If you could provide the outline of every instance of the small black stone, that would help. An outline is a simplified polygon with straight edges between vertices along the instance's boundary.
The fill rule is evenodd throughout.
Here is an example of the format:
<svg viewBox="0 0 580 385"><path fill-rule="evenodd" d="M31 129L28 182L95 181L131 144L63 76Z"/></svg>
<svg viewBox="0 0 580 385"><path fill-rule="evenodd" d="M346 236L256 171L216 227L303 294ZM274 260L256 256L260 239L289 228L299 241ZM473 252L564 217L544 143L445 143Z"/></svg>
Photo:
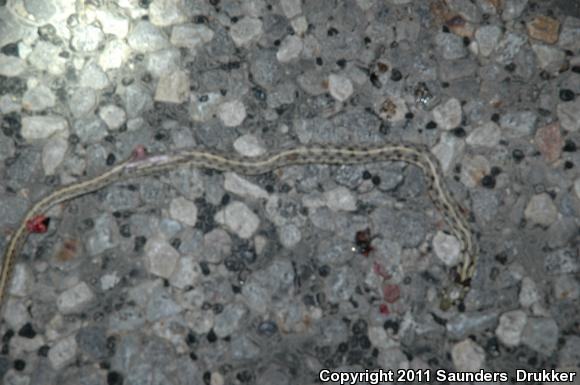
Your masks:
<svg viewBox="0 0 580 385"><path fill-rule="evenodd" d="M2 337L2 343L6 343L10 341L11 339L15 334L13 330L10 329L5 332L5 333Z"/></svg>
<svg viewBox="0 0 580 385"><path fill-rule="evenodd" d="M142 250L144 246L147 241L147 238L144 236L138 236L135 238L134 245L134 251L137 252L143 251Z"/></svg>
<svg viewBox="0 0 580 385"><path fill-rule="evenodd" d="M495 186L496 181L494 176L492 175L485 175L481 180L481 182L482 186L488 188L493 189Z"/></svg>
<svg viewBox="0 0 580 385"><path fill-rule="evenodd" d="M521 162L524 158L525 156L522 150L518 149L514 149L512 153L512 156L517 163Z"/></svg>
<svg viewBox="0 0 580 385"><path fill-rule="evenodd" d="M337 60L336 64L341 68L345 68L346 64L346 60L344 59L341 59Z"/></svg>
<svg viewBox="0 0 580 385"><path fill-rule="evenodd" d="M367 170L364 170L366 171L363 171L363 173L362 177L364 180L368 180L372 178L372 174Z"/></svg>
<svg viewBox="0 0 580 385"><path fill-rule="evenodd" d="M500 114L498 113L494 113L493 115L492 113L491 120L496 123L500 120Z"/></svg>
<svg viewBox="0 0 580 385"><path fill-rule="evenodd" d="M443 25L442 28L442 32L445 33L449 33L450 31L449 27L445 25Z"/></svg>
<svg viewBox="0 0 580 385"><path fill-rule="evenodd" d="M570 161L565 161L564 165L564 169L569 170L567 169L572 169L574 167L574 163Z"/></svg>
<svg viewBox="0 0 580 385"><path fill-rule="evenodd" d="M122 385L124 380L122 375L118 372L114 371L111 371L107 373L107 384L110 385Z"/></svg>
<svg viewBox="0 0 580 385"><path fill-rule="evenodd" d="M332 27L328 29L327 34L329 36L334 36L338 34L339 33L337 29L333 27Z"/></svg>
<svg viewBox="0 0 580 385"><path fill-rule="evenodd" d="M507 255L504 253L500 253L495 256L495 260L501 264L504 265L507 263L508 259Z"/></svg>
<svg viewBox="0 0 580 385"><path fill-rule="evenodd" d="M573 101L575 98L575 94L572 90L568 89L561 89L559 93L559 96L561 100L565 102L569 101Z"/></svg>
<svg viewBox="0 0 580 385"><path fill-rule="evenodd" d="M247 370L243 370L236 375L236 378L242 383L246 383L251 381L253 377L252 376L251 372Z"/></svg>
<svg viewBox="0 0 580 385"><path fill-rule="evenodd" d="M452 132L456 137L461 138L465 137L466 135L465 129L462 127L457 127L452 130Z"/></svg>
<svg viewBox="0 0 580 385"><path fill-rule="evenodd" d="M403 76L402 77L402 73L396 68L392 70L390 79L393 81L397 82L401 80Z"/></svg>
<svg viewBox="0 0 580 385"><path fill-rule="evenodd" d="M371 180L373 184L374 185L376 186L380 184L381 182L381 180L379 176L376 175L372 177Z"/></svg>
<svg viewBox="0 0 580 385"><path fill-rule="evenodd" d="M508 64L504 67L506 71L511 72L515 71L516 67L515 62L514 64L513 62Z"/></svg>
<svg viewBox="0 0 580 385"><path fill-rule="evenodd" d="M405 114L405 118L408 120L410 120L414 118L414 114L412 112L408 112Z"/></svg>
<svg viewBox="0 0 580 385"><path fill-rule="evenodd" d="M580 74L580 66L572 66L571 69L572 72L578 74Z"/></svg>
<svg viewBox="0 0 580 385"><path fill-rule="evenodd" d="M19 330L18 335L22 337L31 339L35 337L37 333L36 332L33 327L30 323L27 323Z"/></svg>
<svg viewBox="0 0 580 385"><path fill-rule="evenodd" d="M0 51L5 55L10 56L19 56L19 52L18 45L17 43L10 43L2 47Z"/></svg>
<svg viewBox="0 0 580 385"><path fill-rule="evenodd" d="M24 370L26 366L26 362L25 361L21 359L18 359L14 361L14 368L16 371L20 371Z"/></svg>
<svg viewBox="0 0 580 385"><path fill-rule="evenodd" d="M217 336L213 330L213 329L208 332L207 337L208 342L212 343L216 341L217 341Z"/></svg>
<svg viewBox="0 0 580 385"><path fill-rule="evenodd" d="M471 42L471 39L469 37L465 36L464 38L463 36L463 42L464 46L468 47Z"/></svg>
<svg viewBox="0 0 580 385"><path fill-rule="evenodd" d="M320 265L318 272L319 270L319 275L322 277L327 277L329 274L331 269L330 266L326 265L322 265L321 267Z"/></svg>
<svg viewBox="0 0 580 385"><path fill-rule="evenodd" d="M500 167L494 166L493 166L490 171L490 174L494 176L495 176L499 175L502 171Z"/></svg>
<svg viewBox="0 0 580 385"><path fill-rule="evenodd" d="M209 268L209 266L207 262L203 261L202 260L199 264L201 271L203 275L208 276L211 272Z"/></svg>
<svg viewBox="0 0 580 385"><path fill-rule="evenodd" d="M107 157L106 161L106 165L108 166L112 166L115 163L116 159L115 155L112 153L110 153Z"/></svg>
<svg viewBox="0 0 580 385"><path fill-rule="evenodd" d="M48 353L50 349L51 348L47 345L44 345L40 347L37 352L38 356L43 357L47 357Z"/></svg>
<svg viewBox="0 0 580 385"><path fill-rule="evenodd" d="M316 60L316 64L320 66L323 65L323 59L321 57L317 57Z"/></svg>
<svg viewBox="0 0 580 385"><path fill-rule="evenodd" d="M577 149L575 142L570 139L566 139L565 143L563 147L563 151L566 152L575 152Z"/></svg>
<svg viewBox="0 0 580 385"><path fill-rule="evenodd" d="M433 121L429 121L426 125L425 128L429 130L436 129L437 127L437 123Z"/></svg>

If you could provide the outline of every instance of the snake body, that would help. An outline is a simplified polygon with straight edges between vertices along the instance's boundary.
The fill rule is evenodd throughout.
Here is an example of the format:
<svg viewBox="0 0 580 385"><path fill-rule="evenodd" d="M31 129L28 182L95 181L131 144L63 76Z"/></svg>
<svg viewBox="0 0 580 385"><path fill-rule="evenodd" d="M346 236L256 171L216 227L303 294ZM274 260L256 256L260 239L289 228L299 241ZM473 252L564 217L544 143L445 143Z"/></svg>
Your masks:
<svg viewBox="0 0 580 385"><path fill-rule="evenodd" d="M263 174L287 166L296 165L319 164L339 165L371 163L389 161L401 161L418 166L426 176L429 195L435 206L444 218L451 232L461 243L462 262L457 269L460 281L466 284L474 273L477 254L477 247L474 234L458 203L452 196L445 183L443 174L437 159L426 147L414 144L390 144L374 147L303 146L287 149L275 154L249 158L232 156L205 150L193 149L162 155L134 155L96 177L61 187L37 202L28 210L19 226L12 235L3 256L0 273L0 310L8 291L15 263L23 247L29 232L26 224L34 218L45 213L52 206L101 189L117 181L164 172L186 165L196 167L249 175Z"/></svg>

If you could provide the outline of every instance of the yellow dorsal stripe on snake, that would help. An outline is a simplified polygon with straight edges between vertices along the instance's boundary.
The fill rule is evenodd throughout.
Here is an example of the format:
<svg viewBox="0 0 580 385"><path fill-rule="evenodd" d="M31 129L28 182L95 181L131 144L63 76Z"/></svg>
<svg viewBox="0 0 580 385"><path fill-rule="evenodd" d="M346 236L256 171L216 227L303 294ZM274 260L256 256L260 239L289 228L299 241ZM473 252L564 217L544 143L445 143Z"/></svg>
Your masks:
<svg viewBox="0 0 580 385"><path fill-rule="evenodd" d="M17 229L13 234L4 253L0 274L0 310L9 287L14 266L28 235L27 222L44 213L54 205L103 188L117 181L168 171L185 165L222 171L228 171L248 175L262 174L283 167L293 165L320 164L342 165L394 161L402 161L418 166L426 176L429 195L435 206L442 214L452 234L461 242L462 262L458 268L459 277L462 282L467 282L474 272L477 255L477 247L474 235L458 204L453 198L448 190L438 161L428 148L418 145L404 144L388 145L373 147L362 147L306 146L287 149L276 154L250 158L235 157L204 150L192 149L169 154L148 156L144 155L134 155L99 176L59 188L33 205L28 211Z"/></svg>

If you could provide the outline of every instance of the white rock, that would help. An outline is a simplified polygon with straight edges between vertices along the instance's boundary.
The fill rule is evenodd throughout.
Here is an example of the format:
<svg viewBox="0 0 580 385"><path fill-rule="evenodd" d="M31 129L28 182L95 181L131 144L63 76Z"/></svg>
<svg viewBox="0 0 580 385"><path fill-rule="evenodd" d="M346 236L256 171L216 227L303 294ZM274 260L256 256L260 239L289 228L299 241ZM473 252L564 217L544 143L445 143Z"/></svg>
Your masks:
<svg viewBox="0 0 580 385"><path fill-rule="evenodd" d="M60 133L55 135L48 140L43 147L42 152L42 163L45 175L54 175L55 171L60 165L63 161L65 157L66 152L68 148L68 141L67 137L64 133Z"/></svg>
<svg viewBox="0 0 580 385"><path fill-rule="evenodd" d="M102 31L98 28L94 26L90 25L84 25L80 24L78 27L74 28L73 32L73 36L71 40L71 45L76 51L83 52L92 52L96 50L104 37Z"/></svg>
<svg viewBox="0 0 580 385"><path fill-rule="evenodd" d="M127 60L129 56L130 52L130 48L124 41L120 40L112 40L106 44L102 52L99 56L98 63L101 68L106 71L112 69L116 69L122 67Z"/></svg>
<svg viewBox="0 0 580 385"><path fill-rule="evenodd" d="M9 290L10 294L16 296L23 297L29 294L31 288L33 284L33 277L31 272L25 264L19 263L15 265L13 272L12 278Z"/></svg>
<svg viewBox="0 0 580 385"><path fill-rule="evenodd" d="M7 299L4 312L4 319L7 325L14 329L18 329L22 327L29 319L29 315L27 307L23 302L13 297Z"/></svg>
<svg viewBox="0 0 580 385"><path fill-rule="evenodd" d="M495 332L500 342L509 347L513 347L518 346L521 342L521 337L527 321L527 316L525 312L521 310L514 310L502 314L499 319L499 323Z"/></svg>
<svg viewBox="0 0 580 385"><path fill-rule="evenodd" d="M69 364L73 362L76 357L77 353L77 345L74 334L59 341L53 346L51 348L48 353L48 358L51 365L54 370L59 370L63 368Z"/></svg>
<svg viewBox="0 0 580 385"><path fill-rule="evenodd" d="M41 111L50 108L54 107L56 103L56 97L49 88L44 85L39 85L26 91L22 99L22 106L25 110L32 111Z"/></svg>
<svg viewBox="0 0 580 385"><path fill-rule="evenodd" d="M162 31L150 22L141 19L134 27L128 36L127 41L130 47L137 52L146 53L153 52L165 48L169 45L169 42Z"/></svg>
<svg viewBox="0 0 580 385"><path fill-rule="evenodd" d="M298 36L303 37L304 37L304 35L308 29L308 22L304 16L301 16L291 20L291 25L294 31Z"/></svg>
<svg viewBox="0 0 580 385"><path fill-rule="evenodd" d="M580 98L576 98L574 101L559 103L557 106L557 115L561 125L563 129L572 132L576 132L580 130Z"/></svg>
<svg viewBox="0 0 580 385"><path fill-rule="evenodd" d="M222 210L215 214L215 218L216 222L226 226L229 230L234 232L241 238L246 239L251 237L257 229L260 222L259 217L242 202L232 202Z"/></svg>
<svg viewBox="0 0 580 385"><path fill-rule="evenodd" d="M157 26L164 27L171 25L183 23L188 20L188 14L186 9L184 9L184 2L180 0L153 0L149 6L149 17L152 23Z"/></svg>
<svg viewBox="0 0 580 385"><path fill-rule="evenodd" d="M475 38L478 44L479 53L483 56L487 57L492 54L499 42L502 34L501 27L494 25L490 25L486 26L483 26L477 29L475 33Z"/></svg>
<svg viewBox="0 0 580 385"><path fill-rule="evenodd" d="M536 55L537 60L539 67L549 73L556 75L559 71L566 61L566 56L565 51L555 46L540 44L531 44L533 50Z"/></svg>
<svg viewBox="0 0 580 385"><path fill-rule="evenodd" d="M100 280L101 288L103 291L109 290L113 288L120 282L120 278L117 274L117 272L112 272L114 273L103 275Z"/></svg>
<svg viewBox="0 0 580 385"><path fill-rule="evenodd" d="M433 248L436 255L445 265L450 267L458 265L462 261L461 252L461 244L457 238L451 235L446 234L439 230L433 239Z"/></svg>
<svg viewBox="0 0 580 385"><path fill-rule="evenodd" d="M51 115L46 116L26 116L22 118L22 126L21 133L24 139L31 141L49 138L57 133L68 134L68 123L63 117Z"/></svg>
<svg viewBox="0 0 580 385"><path fill-rule="evenodd" d="M193 49L200 47L204 44L209 42L214 38L214 33L211 29L204 25L185 24L183 25L178 25L173 27L170 39L170 41L174 47L183 47Z"/></svg>
<svg viewBox="0 0 580 385"><path fill-rule="evenodd" d="M198 211L196 205L192 202L182 197L177 197L179 198L175 198L171 201L169 211L172 218L182 223L193 227L197 222L197 215Z"/></svg>
<svg viewBox="0 0 580 385"><path fill-rule="evenodd" d="M144 250L146 258L146 267L149 272L157 276L168 279L173 273L179 259L179 253L164 239L161 236L157 235L149 239L145 245Z"/></svg>
<svg viewBox="0 0 580 385"><path fill-rule="evenodd" d="M216 228L205 234L203 240L203 251L204 249L203 257L207 262L217 264L222 262L225 257L231 255L232 240L229 234L221 228Z"/></svg>
<svg viewBox="0 0 580 385"><path fill-rule="evenodd" d="M187 256L180 258L177 267L174 272L169 281L172 286L182 290L186 288L195 286L198 282L198 280L202 275L201 269L197 260L192 256Z"/></svg>
<svg viewBox="0 0 580 385"><path fill-rule="evenodd" d="M341 75L331 74L328 79L328 84L329 92L333 98L337 100L342 102L348 99L352 95L354 88L352 83L349 78Z"/></svg>
<svg viewBox="0 0 580 385"><path fill-rule="evenodd" d="M91 88L97 90L102 90L106 88L110 84L107 74L96 64L90 64L84 67L80 75L79 83L82 87Z"/></svg>
<svg viewBox="0 0 580 385"><path fill-rule="evenodd" d="M519 302L522 307L527 308L538 302L540 296L537 288L535 283L532 279L528 277L524 277L521 283L521 287L519 295Z"/></svg>
<svg viewBox="0 0 580 385"><path fill-rule="evenodd" d="M333 211L355 211L357 207L356 203L356 199L349 189L345 187L341 186L329 191L325 192L326 205Z"/></svg>
<svg viewBox="0 0 580 385"><path fill-rule="evenodd" d="M501 130L499 126L493 122L489 121L482 124L478 126L468 135L466 139L466 143L473 146L493 147L497 146L501 137Z"/></svg>
<svg viewBox="0 0 580 385"><path fill-rule="evenodd" d="M466 339L453 346L451 353L453 363L457 371L466 372L476 372L483 368L485 363L485 351L476 343L470 339Z"/></svg>
<svg viewBox="0 0 580 385"><path fill-rule="evenodd" d="M121 108L117 106L112 104L108 104L99 108L98 115L105 123L110 130L118 130L125 122L127 117L125 111Z"/></svg>
<svg viewBox="0 0 580 385"><path fill-rule="evenodd" d="M299 0L281 0L280 3L281 6L285 16L289 19L291 19L298 15L302 13L301 1Z"/></svg>
<svg viewBox="0 0 580 385"><path fill-rule="evenodd" d="M301 51L302 53L303 45L302 40L298 36L294 35L290 35L285 38L282 42L277 52L277 58L279 62L283 63L287 63L295 59L299 58Z"/></svg>
<svg viewBox="0 0 580 385"><path fill-rule="evenodd" d="M107 34L111 34L121 39L125 38L128 34L129 28L129 20L126 18L119 15L103 9L96 9L96 16L101 25L103 32Z"/></svg>
<svg viewBox="0 0 580 385"><path fill-rule="evenodd" d="M545 193L541 193L533 196L530 200L524 212L526 219L530 220L533 223L544 226L549 226L558 218L558 211L549 195Z"/></svg>
<svg viewBox="0 0 580 385"><path fill-rule="evenodd" d="M76 313L83 309L86 305L94 299L94 294L88 285L84 282L81 282L76 285L62 292L57 299L57 306L60 312L64 314L69 314Z"/></svg>
<svg viewBox="0 0 580 385"><path fill-rule="evenodd" d="M443 172L447 172L458 156L462 152L464 148L464 142L460 140L453 135L447 134L443 134L441 137L439 142L432 148L432 152L438 159L441 165Z"/></svg>
<svg viewBox="0 0 580 385"><path fill-rule="evenodd" d="M146 56L146 69L155 77L160 77L176 71L180 71L181 63L181 55L178 49L173 47L153 52Z"/></svg>
<svg viewBox="0 0 580 385"><path fill-rule="evenodd" d="M455 98L451 98L446 102L437 106L433 111L434 120L438 125L441 128L445 130L450 130L460 126L462 119L462 111L461 104L459 100Z"/></svg>
<svg viewBox="0 0 580 385"><path fill-rule="evenodd" d="M218 113L220 119L226 127L234 127L238 126L242 123L246 116L246 109L243 103L237 99L233 101L225 102L220 107Z"/></svg>
<svg viewBox="0 0 580 385"><path fill-rule="evenodd" d="M183 71L175 71L161 76L158 83L154 97L156 101L168 103L180 104L187 100L190 90L189 76Z"/></svg>
<svg viewBox="0 0 580 385"><path fill-rule="evenodd" d="M254 184L234 173L229 172L225 173L224 189L233 193L240 196L250 197L255 199L259 198L263 198L267 199L269 195L266 191L259 186Z"/></svg>
<svg viewBox="0 0 580 385"><path fill-rule="evenodd" d="M11 56L0 54L0 76L13 77L19 76L23 73L26 68L26 62L19 57Z"/></svg>
<svg viewBox="0 0 580 385"><path fill-rule="evenodd" d="M244 17L230 28L230 35L236 46L240 47L248 45L254 41L259 39L263 32L262 23L259 19Z"/></svg>
<svg viewBox="0 0 580 385"><path fill-rule="evenodd" d="M293 224L287 224L282 226L278 231L280 243L286 248L291 248L295 246L300 242L302 238L302 234L299 228Z"/></svg>
<svg viewBox="0 0 580 385"><path fill-rule="evenodd" d="M264 154L266 151L261 142L255 135L245 134L240 137L234 141L233 146L236 151L242 155L248 157L256 157Z"/></svg>
<svg viewBox="0 0 580 385"><path fill-rule="evenodd" d="M64 74L66 67L67 59L60 56L61 48L45 41L38 41L27 59L32 66L42 71L47 71L51 74L56 76Z"/></svg>

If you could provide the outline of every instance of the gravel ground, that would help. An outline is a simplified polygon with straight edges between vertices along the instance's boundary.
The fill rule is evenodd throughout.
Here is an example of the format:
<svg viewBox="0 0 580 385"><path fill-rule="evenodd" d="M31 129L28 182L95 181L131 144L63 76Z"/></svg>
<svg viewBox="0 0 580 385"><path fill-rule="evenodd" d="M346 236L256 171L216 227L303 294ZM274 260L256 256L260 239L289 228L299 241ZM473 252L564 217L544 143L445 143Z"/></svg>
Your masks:
<svg viewBox="0 0 580 385"><path fill-rule="evenodd" d="M339 372L414 369L433 382L468 383L454 373L503 374L494 383L515 383L519 370L579 372L580 362L580 259L579 254L580 172L580 6L574 1L482 0L243 0L0 0L0 249L5 249L11 234L32 203L62 185L98 175L129 156L138 144L157 154L196 146L250 157L302 144L375 144L407 142L427 145L441 162L449 188L468 211L479 239L480 256L470 291L460 306L442 307L441 289L451 282L450 265L457 264L458 240L445 234L446 227L427 194L427 186L419 169L399 162L353 166L296 166L254 177L186 168L115 184L51 209L48 233L31 235L18 262L0 324L0 381L4 384L318 384L321 369ZM545 378L529 378L526 383L548 383Z"/></svg>

